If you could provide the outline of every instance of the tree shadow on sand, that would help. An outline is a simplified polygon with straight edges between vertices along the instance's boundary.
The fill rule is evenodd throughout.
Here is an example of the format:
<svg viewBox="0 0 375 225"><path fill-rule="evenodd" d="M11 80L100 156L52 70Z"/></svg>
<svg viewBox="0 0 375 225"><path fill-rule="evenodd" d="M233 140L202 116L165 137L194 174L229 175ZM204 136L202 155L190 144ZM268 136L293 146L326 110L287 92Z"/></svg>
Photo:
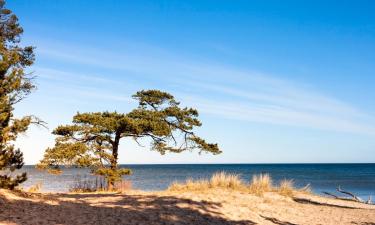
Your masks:
<svg viewBox="0 0 375 225"><path fill-rule="evenodd" d="M171 196L155 196L104 194L60 194L58 195L50 195L42 201L37 202L26 199L11 200L7 199L0 195L0 223L33 224L61 224L65 225L82 224L99 224L104 225L108 224L141 225L157 225L161 224L166 225L189 225L193 224L208 225L252 225L257 224L249 220L233 221L226 219L217 209L222 205L218 203L204 201L200 202L182 198L178 198ZM94 200L100 197L101 199L99 203ZM69 199L75 199L71 202Z"/></svg>

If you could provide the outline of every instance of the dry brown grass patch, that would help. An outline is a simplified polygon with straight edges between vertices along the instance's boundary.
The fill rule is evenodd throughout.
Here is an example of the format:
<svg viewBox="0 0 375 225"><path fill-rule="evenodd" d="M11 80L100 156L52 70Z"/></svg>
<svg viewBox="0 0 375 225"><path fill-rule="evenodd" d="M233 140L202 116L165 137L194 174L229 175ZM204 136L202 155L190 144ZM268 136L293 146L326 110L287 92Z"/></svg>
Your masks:
<svg viewBox="0 0 375 225"><path fill-rule="evenodd" d="M277 192L281 195L289 197L293 197L296 191L293 180L287 180L285 179L281 181L279 187L277 188Z"/></svg>
<svg viewBox="0 0 375 225"><path fill-rule="evenodd" d="M293 197L297 192L302 192L306 193L309 192L308 186L304 188L300 189L295 189L293 180L283 180L276 186L273 185L273 181L269 174L264 174L254 175L252 179L248 185L243 183L238 174L233 174L222 172L213 174L211 178L207 180L202 179L198 180L189 179L184 182L175 182L170 185L167 190L170 191L204 191L212 189L222 189L239 191L244 192L258 196L262 197L264 193L271 192L277 193L283 196L289 197Z"/></svg>
<svg viewBox="0 0 375 225"><path fill-rule="evenodd" d="M209 188L209 182L206 180L193 180L190 178L191 179L187 179L184 183L174 182L168 187L168 190L171 191L199 191L204 190Z"/></svg>
<svg viewBox="0 0 375 225"><path fill-rule="evenodd" d="M219 188L236 190L245 189L245 186L241 180L239 176L240 175L226 173L224 172L219 172L221 173L216 173L209 179L211 180L205 180L201 179L199 180L195 180L189 179L183 183L175 182L170 185L168 189L170 191L201 191L211 189Z"/></svg>
<svg viewBox="0 0 375 225"><path fill-rule="evenodd" d="M27 192L34 193L38 193L40 192L42 187L42 183L36 183L36 184L30 187L27 191Z"/></svg>
<svg viewBox="0 0 375 225"><path fill-rule="evenodd" d="M223 188L236 189L240 189L245 186L244 185L239 176L240 175L234 174L230 174L223 172L219 172L221 173L215 173L211 178L209 182L210 187L213 188Z"/></svg>
<svg viewBox="0 0 375 225"><path fill-rule="evenodd" d="M272 191L274 188L273 186L271 176L270 178L269 174L262 174L258 175L255 175L253 176L249 186L249 189L250 193L260 196L264 195L263 194L263 193Z"/></svg>

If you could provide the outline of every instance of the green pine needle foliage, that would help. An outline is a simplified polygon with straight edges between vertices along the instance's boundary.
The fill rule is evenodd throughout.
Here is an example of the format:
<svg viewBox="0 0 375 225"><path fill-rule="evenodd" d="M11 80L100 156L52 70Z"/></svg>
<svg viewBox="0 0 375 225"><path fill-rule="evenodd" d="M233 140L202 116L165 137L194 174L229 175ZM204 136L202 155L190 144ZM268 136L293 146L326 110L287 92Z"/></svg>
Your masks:
<svg viewBox="0 0 375 225"><path fill-rule="evenodd" d="M34 122L40 123L34 116L28 116L18 119L14 117L13 113L15 104L19 102L29 94L35 87L32 82L32 77L24 71L34 63L34 58L33 47L30 46L24 47L19 46L20 38L24 30L19 25L17 17L13 14L11 10L5 8L5 2L0 0L0 188L5 188L12 189L26 180L26 173L13 176L11 175L16 169L20 169L23 165L23 156L21 151L15 148L13 144L19 134L25 132L30 124Z"/></svg>
<svg viewBox="0 0 375 225"><path fill-rule="evenodd" d="M68 166L87 167L92 169L93 173L104 176L111 185L123 176L131 173L130 169L123 169L119 168L117 163L120 140L126 138L131 139L140 144L145 139L151 142L151 149L157 151L162 154L169 152L179 153L184 151L198 149L200 153L205 152L216 154L222 153L217 144L208 143L193 132L194 128L199 127L202 125L198 118L198 111L191 108L181 108L179 104L171 94L157 90L143 90L136 93L133 97L139 103L138 107L128 113L109 112L77 113L73 118L73 123L69 125L58 126L53 132L57 136L55 146L46 150L44 157L36 167L43 169L49 169L54 172L59 169L61 165Z"/></svg>

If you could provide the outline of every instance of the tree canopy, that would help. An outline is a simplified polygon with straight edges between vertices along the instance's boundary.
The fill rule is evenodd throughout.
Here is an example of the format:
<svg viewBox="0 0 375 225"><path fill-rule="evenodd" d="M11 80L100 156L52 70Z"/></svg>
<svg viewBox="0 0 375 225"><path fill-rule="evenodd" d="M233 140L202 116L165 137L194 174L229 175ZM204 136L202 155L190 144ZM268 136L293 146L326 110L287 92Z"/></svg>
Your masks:
<svg viewBox="0 0 375 225"><path fill-rule="evenodd" d="M32 77L25 72L25 68L31 66L34 62L33 46L22 47L19 45L21 36L23 32L23 28L19 25L17 16L13 14L11 10L5 8L5 2L0 0L0 172L0 187L12 189L20 183L26 180L26 173L21 174L13 177L9 173L21 168L23 165L23 155L21 151L15 148L13 143L19 134L26 131L30 123L35 121L33 116L28 116L18 119L14 118L13 112L15 104L19 102L31 92L35 87L32 82Z"/></svg>
<svg viewBox="0 0 375 225"><path fill-rule="evenodd" d="M69 125L58 126L52 133L57 135L55 146L46 150L44 157L37 166L40 168L48 169L53 172L59 171L61 165L68 166L89 167L96 174L105 176L110 186L123 175L131 173L129 169L119 169L117 163L119 146L121 138L131 138L138 143L141 140L147 138L151 141L151 149L161 153L172 152L179 153L188 150L198 149L201 152L207 152L215 154L222 153L217 144L208 143L193 132L194 128L202 125L198 118L198 110L191 108L181 108L180 105L171 94L157 90L142 90L132 96L139 103L137 108L128 113L109 112L77 113L73 118L73 123Z"/></svg>

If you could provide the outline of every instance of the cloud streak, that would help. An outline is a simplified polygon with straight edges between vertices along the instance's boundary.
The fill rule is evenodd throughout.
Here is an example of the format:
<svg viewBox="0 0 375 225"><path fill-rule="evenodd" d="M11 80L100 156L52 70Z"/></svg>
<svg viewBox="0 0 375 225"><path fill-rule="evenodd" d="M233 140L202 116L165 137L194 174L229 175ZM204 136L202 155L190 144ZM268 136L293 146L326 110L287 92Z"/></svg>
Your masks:
<svg viewBox="0 0 375 225"><path fill-rule="evenodd" d="M74 70L68 71L56 68L50 68L40 65L34 68L37 74L41 74L40 79L54 86L59 81L61 86L80 85L95 88L100 87L100 92L92 93L82 90L81 95L88 98L103 98L113 101L131 102L131 99L120 96L130 95L132 91L150 86L173 92L177 98L182 99L184 104L196 107L202 112L229 119L261 123L311 128L316 129L363 134L375 136L375 121L374 117L351 105L332 97L325 95L305 84L297 83L256 72L204 62L197 62L145 47L137 50L148 54L140 54L131 50L121 50L127 54L120 55L98 49L87 49L75 46L73 52L70 47L54 48L40 46L37 54L65 65L82 65L90 71L97 68L121 75L115 76L75 72ZM121 84L126 82L128 77L136 81L121 88Z"/></svg>

